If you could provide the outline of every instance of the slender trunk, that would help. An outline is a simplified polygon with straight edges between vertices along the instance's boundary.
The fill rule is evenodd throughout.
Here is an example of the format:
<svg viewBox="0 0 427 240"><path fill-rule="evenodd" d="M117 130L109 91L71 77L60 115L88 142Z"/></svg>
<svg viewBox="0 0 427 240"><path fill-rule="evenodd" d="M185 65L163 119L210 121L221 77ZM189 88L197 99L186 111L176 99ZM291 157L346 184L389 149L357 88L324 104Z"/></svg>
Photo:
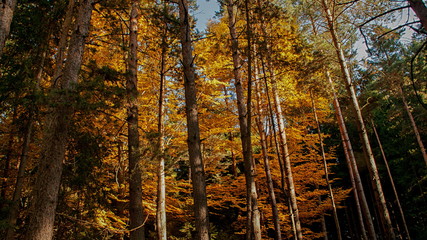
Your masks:
<svg viewBox="0 0 427 240"><path fill-rule="evenodd" d="M285 171L287 178L287 182L292 211L294 214L292 218L295 223L296 233L296 237L298 240L303 239L302 231L299 216L298 206L293 177L292 170L292 166L289 152L287 143L287 139L285 127L284 119L280 102L279 96L277 90L276 84L277 83L273 82L272 87L272 91L274 98L275 109L278 121L279 137L280 146L282 154L283 159L285 164Z"/></svg>
<svg viewBox="0 0 427 240"><path fill-rule="evenodd" d="M269 196L270 198L270 203L273 217L273 221L275 230L275 239L280 240L282 239L281 235L279 214L277 207L276 197L275 196L273 182L271 174L271 170L267 148L267 144L266 135L263 127L264 125L262 120L263 114L261 107L261 99L259 87L257 83L255 83L256 93L256 99L257 107L256 105L257 115L256 119L258 131L260 136L260 140L264 165L264 168L266 176Z"/></svg>
<svg viewBox="0 0 427 240"><path fill-rule="evenodd" d="M41 239L46 240L52 239L54 227L55 212L58 199L58 194L65 156L68 133L68 128L71 123L71 119L74 111L72 106L75 87L78 81L78 76L82 62L82 58L85 44L85 39L88 34L92 9L93 0L83 0L80 5L75 25L74 31L71 38L66 61L62 76L58 87L64 91L63 95L57 96L54 100L57 105L53 108L51 113L47 117L47 121L44 131L44 140L42 150L42 157L39 164L37 176L35 184L33 204L30 220L25 239L32 240L37 240Z"/></svg>
<svg viewBox="0 0 427 240"><path fill-rule="evenodd" d="M427 154L419 131L409 106L404 95L402 88L399 89L404 105L405 111L406 111L411 122L412 127L419 146L424 160L427 166Z"/></svg>
<svg viewBox="0 0 427 240"><path fill-rule="evenodd" d="M329 175L327 163L324 146L323 139L321 132L320 124L317 113L314 98L312 91L311 94L312 106L315 120L318 131L318 137L319 139L322 156L324 170L326 183L327 187L328 187L329 193L331 200L333 212L334 219L336 227L338 238L340 240L342 239L342 236L341 229L338 217L336 204L331 184L330 185Z"/></svg>
<svg viewBox="0 0 427 240"><path fill-rule="evenodd" d="M279 165L281 176L281 189L285 197L288 202L288 208L292 225L292 229L294 234L294 237L297 238L296 225L292 206L288 191L288 184L287 184L284 160L280 151L280 147L278 142L276 128L274 121L274 112L270 95L269 85L268 82L264 59L261 57L262 66L264 77L263 75L264 81L265 89L267 97L268 103L269 114L273 131L274 137L275 146L277 154ZM271 66L270 67L270 76L274 84L275 82L274 77L272 73Z"/></svg>
<svg viewBox="0 0 427 240"><path fill-rule="evenodd" d="M250 17L249 2L251 0L245 0L246 31L247 49L247 76L248 80L247 89L247 101L246 106L247 114L246 112L247 122L247 138L246 138L249 154L250 162L246 162L245 167L245 172L248 176L247 175L247 179L252 178L251 183L246 185L250 187L248 192L250 197L250 201L252 206L252 213L251 223L253 230L253 240L261 240L261 219L260 212L258 206L258 200L256 182L255 183L256 170L255 163L252 154L251 131L252 123L252 46L252 30Z"/></svg>
<svg viewBox="0 0 427 240"><path fill-rule="evenodd" d="M247 103L245 106L244 97L244 92L240 69L241 67L239 49L236 30L235 27L236 22L235 15L236 15L234 1L230 0L227 3L227 8L229 19L228 25L231 38L231 46L234 70L233 71L235 82L240 129L243 154L245 169L246 186L247 194L247 226L246 239L249 240L253 237L257 240L261 238L260 221L260 215L257 200L257 193L255 181L255 170L252 159L251 141L250 134L251 113L250 112L250 98L251 80L248 78L248 96ZM247 65L252 65L249 61ZM250 66L247 70L251 70ZM251 79L250 72L248 77L250 77Z"/></svg>
<svg viewBox="0 0 427 240"><path fill-rule="evenodd" d="M164 146L164 136L163 117L164 111L165 71L165 65L167 49L166 36L164 31L164 35L162 36L161 55L160 83L159 91L158 126L158 142L157 151L159 163L158 168L157 208L156 217L158 240L167 240L166 214L166 194L165 171ZM166 25L165 30L166 32Z"/></svg>
<svg viewBox="0 0 427 240"><path fill-rule="evenodd" d="M420 20L422 25L425 30L427 30L427 8L423 0L408 0L410 6Z"/></svg>
<svg viewBox="0 0 427 240"><path fill-rule="evenodd" d="M188 145L189 155L191 170L191 176L193 188L194 206L196 225L196 240L206 240L210 238L209 233L209 224L207 202L205 175L202 157L200 135L196 94L195 71L193 63L194 60L192 50L191 30L188 1L186 0L179 0L180 37L182 48L182 62L184 74L185 95L188 137L187 141Z"/></svg>
<svg viewBox="0 0 427 240"><path fill-rule="evenodd" d="M133 0L132 3L130 15L129 51L128 62L127 94L128 100L128 111L127 115L128 131L129 183L129 199L130 240L140 240L145 239L144 218L144 209L142 203L142 167L138 126L138 97L139 93L137 88L138 84L137 71L138 71L137 54L138 9L138 0Z"/></svg>
<svg viewBox="0 0 427 240"><path fill-rule="evenodd" d="M335 23L327 2L327 0L322 0L322 2L326 16L328 25L339 62L344 79L343 79L346 85L349 96L350 95L358 126L359 126L362 139L363 146L367 156L368 164L369 171L376 187L375 189L378 194L382 210L382 214L381 214L384 218L388 234L390 239L395 239L395 235L390 216L387 206L378 171L374 156L373 155L365 125L354 87L351 78L349 69L347 65L343 50L339 41L334 24Z"/></svg>
<svg viewBox="0 0 427 240"><path fill-rule="evenodd" d="M21 152L17 178L16 180L15 187L11 203L8 219L9 227L6 233L6 240L14 240L14 231L18 216L19 208L19 200L20 202L25 176L25 172L28 160L29 148L32 136L34 122L35 108L34 106L31 106L29 110L29 115L28 122L25 129L24 135L24 139ZM36 92L39 90L40 82L42 78L44 64L46 59L46 55L47 51L45 50L42 55L41 63L36 77L36 85L33 91Z"/></svg>
<svg viewBox="0 0 427 240"><path fill-rule="evenodd" d="M2 0L0 4L0 55L3 51L3 49L5 45L5 43L10 31L10 26L12 22L13 17L16 6L17 0Z"/></svg>
<svg viewBox="0 0 427 240"><path fill-rule="evenodd" d="M340 105L333 86L332 80L330 76L329 72L327 72L327 77L332 89L333 95L333 102L335 110L335 113L339 127L341 138L343 145L345 155L347 164L349 170L349 174L353 189L354 198L356 205L358 216L359 223L361 230L363 239L368 239L366 232L365 225L363 221L363 215L365 216L368 228L369 239L375 240L376 238L375 229L373 224L371 214L367 202L362 183L354 155L351 142L350 141L347 130L341 110Z"/></svg>
<svg viewBox="0 0 427 240"><path fill-rule="evenodd" d="M325 214L322 214L321 220L321 224L323 235L324 233L324 240L328 240L328 234L326 224ZM318 199L319 206L321 204L322 200L321 196L319 194ZM319 189L318 185L317 187L316 185L316 189Z"/></svg>
<svg viewBox="0 0 427 240"><path fill-rule="evenodd" d="M407 239L411 240L410 236L405 217L399 198L395 185L386 156L384 151L377 131L373 120L371 120L372 127L378 143L387 171L394 194L396 198L396 203L397 203L404 227L407 238Z"/></svg>

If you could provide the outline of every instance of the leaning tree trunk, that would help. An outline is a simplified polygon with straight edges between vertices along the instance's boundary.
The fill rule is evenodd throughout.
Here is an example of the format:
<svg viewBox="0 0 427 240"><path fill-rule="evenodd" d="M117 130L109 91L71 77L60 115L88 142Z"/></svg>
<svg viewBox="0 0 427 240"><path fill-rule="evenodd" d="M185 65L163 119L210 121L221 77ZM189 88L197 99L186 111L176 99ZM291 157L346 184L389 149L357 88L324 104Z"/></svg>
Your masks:
<svg viewBox="0 0 427 240"><path fill-rule="evenodd" d="M425 30L427 30L427 8L423 0L408 0L410 6L420 20L422 25Z"/></svg>
<svg viewBox="0 0 427 240"><path fill-rule="evenodd" d="M3 51L3 49L5 45L5 43L10 31L10 27L13 17L16 6L17 0L2 0L0 4L0 55Z"/></svg>
<svg viewBox="0 0 427 240"><path fill-rule="evenodd" d="M257 200L257 193L254 175L255 174L255 170L252 159L250 132L250 112L249 110L250 106L245 105L243 85L240 68L241 68L238 40L235 26L236 22L235 15L236 14L234 2L233 0L227 0L227 10L229 17L228 25L231 38L231 47L233 62L236 94L240 128L242 146L245 169L246 186L247 196L247 231L246 236L248 240L254 236L255 239L261 239L260 220L260 215ZM250 95L248 90L248 104L250 102ZM248 89L250 88L249 82L248 84Z"/></svg>
<svg viewBox="0 0 427 240"><path fill-rule="evenodd" d="M396 199L396 203L397 203L400 215L401 215L402 221L407 238L409 240L411 239L407 225L405 216L401 205L399 197L391 172L384 150L377 131L373 120L371 118L371 122L374 133L380 148L381 154L383 158L390 181L392 189Z"/></svg>
<svg viewBox="0 0 427 240"><path fill-rule="evenodd" d="M299 240L303 239L300 219L296 194L293 176L292 171L292 166L289 152L287 142L286 130L285 127L284 118L277 89L275 81L272 85L272 91L274 99L275 109L278 121L279 138L280 146L282 152L282 156L284 159L285 167L285 171L287 178L287 182L292 211L294 214L292 218L295 223L296 237Z"/></svg>
<svg viewBox="0 0 427 240"><path fill-rule="evenodd" d="M145 239L144 222L144 211L142 203L142 172L140 146L138 124L138 97L139 93L137 88L138 84L137 71L138 66L137 61L137 53L138 9L138 0L133 0L132 3L130 15L129 51L128 62L127 88L128 106L127 114L128 132L128 142L129 174L129 200L130 240L141 240Z"/></svg>
<svg viewBox="0 0 427 240"><path fill-rule="evenodd" d="M365 225L363 221L363 215L365 216L368 227L369 239L375 240L376 238L375 229L373 224L371 214L367 202L362 183L356 162L347 130L341 110L339 102L335 92L330 74L326 72L327 77L332 89L333 97L333 103L338 124L347 164L349 170L349 174L353 189L354 198L356 205L358 216L359 224L362 231L362 235L363 239L368 239L366 232Z"/></svg>
<svg viewBox="0 0 427 240"><path fill-rule="evenodd" d="M359 126L362 143L368 159L367 160L369 171L373 180L375 185L375 189L379 196L381 212L384 219L388 234L391 239L395 239L395 236L393 227L382 187L377 167L375 160L369 140L366 128L358 101L354 86L351 79L350 72L345 59L344 52L338 39L338 36L335 27L335 23L329 7L327 1L328 0L322 0L322 4L325 12L328 26L336 52L343 76L347 91L351 98L353 109L355 113L358 126Z"/></svg>
<svg viewBox="0 0 427 240"><path fill-rule="evenodd" d="M29 109L29 114L28 121L25 127L22 147L18 169L18 173L16 179L15 188L13 194L9 212L8 221L9 227L6 232L6 240L13 240L14 238L15 226L17 221L19 210L19 204L21 197L24 184L26 167L27 167L29 149L32 136L34 123L35 119L36 110L33 104ZM36 80L36 84L33 90L35 95L39 90L40 82L42 78L43 71L44 65L46 58L47 52L47 48L42 52L41 61L35 80Z"/></svg>
<svg viewBox="0 0 427 240"><path fill-rule="evenodd" d="M64 67L62 77L58 79L59 83L57 87L64 92L60 95L57 95L53 100L57 104L48 115L44 131L42 154L38 168L37 176L34 189L34 196L30 220L25 239L32 240L48 240L53 238L55 213L58 198L58 194L63 167L62 163L64 162L68 134L68 130L74 110L73 104L75 97L75 85L77 84L79 71L81 66L85 43L85 39L88 34L92 10L93 0L83 0L80 5L75 25L70 41L67 57L67 61Z"/></svg>
<svg viewBox="0 0 427 240"><path fill-rule="evenodd" d="M426 150L422 141L421 136L416 123L409 106L403 92L402 88L399 89L401 95L405 110L406 111L411 122L412 128L413 126L414 133L421 151L423 158L427 166L427 155Z"/></svg>
<svg viewBox="0 0 427 240"><path fill-rule="evenodd" d="M320 124L317 113L313 94L311 91L311 95L312 105L314 117L316 123L318 134L322 156L325 178L331 200L333 212L334 219L336 227L338 238L340 240L342 239L342 234L337 212L337 209L333 192L331 184L329 178L329 173L327 163L324 146L323 139L321 131Z"/></svg>
<svg viewBox="0 0 427 240"><path fill-rule="evenodd" d="M207 202L205 175L203 162L202 158L200 134L198 118L197 100L196 95L195 71L193 63L194 59L192 53L192 48L191 31L188 1L186 0L178 0L180 24L180 37L182 48L182 63L183 67L185 92L187 127L188 139L187 139L191 172L191 176L193 188L194 206L196 225L196 240L209 240L209 224Z"/></svg>
<svg viewBox="0 0 427 240"><path fill-rule="evenodd" d="M264 129L264 125L262 120L263 114L261 107L261 96L259 87L257 83L255 83L256 97L256 111L257 116L256 118L257 126L260 137L260 141L262 150L262 154L264 165L264 169L267 181L268 193L269 193L271 209L272 210L273 222L275 230L275 240L282 240L280 225L280 220L278 211L276 198L274 190L273 179L272 179L270 163L268 154L267 145L266 135Z"/></svg>

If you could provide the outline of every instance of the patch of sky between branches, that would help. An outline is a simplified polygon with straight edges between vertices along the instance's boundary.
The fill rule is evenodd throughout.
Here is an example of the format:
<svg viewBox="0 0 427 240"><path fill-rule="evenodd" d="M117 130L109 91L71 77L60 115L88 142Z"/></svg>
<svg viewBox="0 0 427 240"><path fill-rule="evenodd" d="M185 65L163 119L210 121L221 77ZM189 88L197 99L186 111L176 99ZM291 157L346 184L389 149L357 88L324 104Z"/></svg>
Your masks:
<svg viewBox="0 0 427 240"><path fill-rule="evenodd" d="M212 19L215 17L216 11L217 13L220 9L219 3L215 0L197 0L198 9L194 12L194 16L197 20L196 24L196 28L201 32L203 32L206 28L207 23Z"/></svg>

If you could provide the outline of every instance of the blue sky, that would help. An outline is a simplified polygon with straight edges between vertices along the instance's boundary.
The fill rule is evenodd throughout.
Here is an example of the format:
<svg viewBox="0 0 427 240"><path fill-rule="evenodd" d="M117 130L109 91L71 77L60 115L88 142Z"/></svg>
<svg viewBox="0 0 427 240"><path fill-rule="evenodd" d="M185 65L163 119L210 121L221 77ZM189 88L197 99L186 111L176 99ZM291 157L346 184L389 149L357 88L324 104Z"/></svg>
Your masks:
<svg viewBox="0 0 427 240"><path fill-rule="evenodd" d="M197 18L197 28L202 32L205 28L206 24L208 20L214 17L216 11L219 11L219 6L216 0L208 0L210 1L202 0L197 0L197 3L199 7L199 8L194 14L196 15L193 17Z"/></svg>

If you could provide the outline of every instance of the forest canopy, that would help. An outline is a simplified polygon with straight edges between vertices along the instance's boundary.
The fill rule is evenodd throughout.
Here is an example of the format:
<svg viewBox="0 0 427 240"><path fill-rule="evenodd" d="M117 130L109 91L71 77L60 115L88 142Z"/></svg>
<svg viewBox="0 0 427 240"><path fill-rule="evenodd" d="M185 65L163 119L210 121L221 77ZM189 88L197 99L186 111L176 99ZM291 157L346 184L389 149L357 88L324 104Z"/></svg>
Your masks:
<svg viewBox="0 0 427 240"><path fill-rule="evenodd" d="M196 26L197 1L191 0L3 0L0 4L0 232L5 240L96 239L220 240L303 239L427 239L427 153L424 145L427 134L427 7L423 0L394 1L278 0L217 0L220 9L202 32Z"/></svg>

